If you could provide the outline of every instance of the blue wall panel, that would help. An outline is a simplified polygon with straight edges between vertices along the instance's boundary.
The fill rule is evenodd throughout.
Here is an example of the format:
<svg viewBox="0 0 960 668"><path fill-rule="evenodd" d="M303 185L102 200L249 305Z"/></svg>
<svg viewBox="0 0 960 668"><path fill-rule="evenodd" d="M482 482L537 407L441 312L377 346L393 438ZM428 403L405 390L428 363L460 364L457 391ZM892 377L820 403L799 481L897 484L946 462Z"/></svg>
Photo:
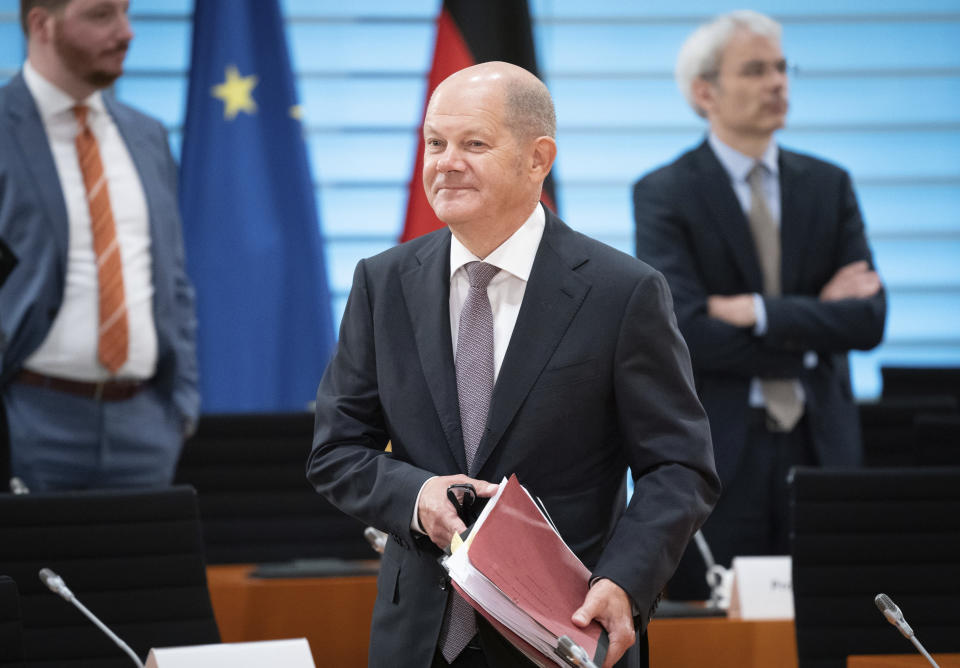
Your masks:
<svg viewBox="0 0 960 668"><path fill-rule="evenodd" d="M155 72L165 72L178 76L185 75L189 66L191 29L189 22L183 19L147 20L138 20L134 15L131 22L135 35L129 50L126 62L126 70L132 74L140 70Z"/></svg>
<svg viewBox="0 0 960 668"><path fill-rule="evenodd" d="M334 128L338 129L399 128L412 132L419 126L425 102L426 81L422 78L340 77L313 76L300 79L300 98L310 128L321 129Z"/></svg>
<svg viewBox="0 0 960 668"><path fill-rule="evenodd" d="M908 181L898 183L872 184L868 181L856 185L872 239L891 238L914 238L935 241L944 238L960 238L960 182L912 183Z"/></svg>
<svg viewBox="0 0 960 668"><path fill-rule="evenodd" d="M19 68L22 64L25 52L22 32L19 23L11 20L10 22L0 23L0 71L6 71L11 73Z"/></svg>
<svg viewBox="0 0 960 668"><path fill-rule="evenodd" d="M412 128L407 131L375 131L358 133L318 132L310 133L308 147L314 175L325 181L341 182L346 181L406 183L409 179L413 166L413 155L416 149L417 134Z"/></svg>
<svg viewBox="0 0 960 668"><path fill-rule="evenodd" d="M419 76L428 67L432 56L432 37L435 31L431 22L396 23L317 23L308 22L290 25L289 32L291 53L294 67L305 72L408 72Z"/></svg>

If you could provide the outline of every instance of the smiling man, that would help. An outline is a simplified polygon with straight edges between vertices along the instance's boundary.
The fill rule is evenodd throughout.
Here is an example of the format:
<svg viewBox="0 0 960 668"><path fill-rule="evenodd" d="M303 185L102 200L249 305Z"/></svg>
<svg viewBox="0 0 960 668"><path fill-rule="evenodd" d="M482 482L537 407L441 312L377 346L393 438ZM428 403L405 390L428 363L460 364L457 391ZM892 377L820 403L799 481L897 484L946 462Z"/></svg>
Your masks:
<svg viewBox="0 0 960 668"><path fill-rule="evenodd" d="M639 666L644 652L627 652L645 630L661 590L686 544L708 513L718 493L706 420L693 388L688 353L677 330L664 277L641 262L573 231L539 204L541 188L556 155L554 106L546 87L529 72L505 63L484 63L451 75L434 92L425 116L423 184L432 207L447 227L360 262L342 321L338 348L318 388L314 445L307 467L308 479L332 504L391 535L380 568L369 655L370 666L496 668L531 665L450 589L438 560L454 533L466 529L445 493L452 483L472 483L480 497L490 497L503 477L513 474L543 501L564 539L593 573L592 585L573 621L583 627L594 618L610 632L610 650L604 666ZM624 483L628 465L635 476L635 493L626 507Z"/></svg>
<svg viewBox="0 0 960 668"><path fill-rule="evenodd" d="M773 134L784 125L788 104L788 66L781 49L781 26L768 17L749 11L739 11L719 17L696 30L682 47L675 72L679 87L695 111L709 122L709 136L700 146L641 179L634 188L637 256L662 271L670 284L679 325L690 349L699 396L710 418L717 466L725 490L704 531L717 562L729 567L733 555L788 554L787 475L791 465L853 466L860 461L860 432L847 361L848 350L873 348L883 338L886 298L875 269L849 174L835 165L778 147ZM672 598L706 598L705 564L699 554L688 552L667 591Z"/></svg>
<svg viewBox="0 0 960 668"><path fill-rule="evenodd" d="M33 491L163 485L170 483L185 432L196 422L199 406L195 358L193 293L185 274L176 188L177 174L163 125L101 92L123 74L124 62L132 37L126 0L21 0L21 21L29 52L22 70L0 92L0 238L20 260L0 292L0 384L9 426L11 473Z"/></svg>

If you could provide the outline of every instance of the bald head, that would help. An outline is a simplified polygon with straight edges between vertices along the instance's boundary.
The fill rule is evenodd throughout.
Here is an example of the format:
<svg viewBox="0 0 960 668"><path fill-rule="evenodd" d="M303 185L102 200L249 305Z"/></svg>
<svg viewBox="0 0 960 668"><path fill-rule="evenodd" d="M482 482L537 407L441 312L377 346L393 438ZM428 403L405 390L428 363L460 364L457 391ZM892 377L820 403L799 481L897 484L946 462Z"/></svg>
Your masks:
<svg viewBox="0 0 960 668"><path fill-rule="evenodd" d="M423 182L427 198L439 219L446 223L457 238L479 258L483 258L518 229L534 210L556 154L556 144L553 138L555 124L552 101L546 87L534 76L521 68L501 62L491 62L464 69L449 77L437 87L428 104L423 124L424 138Z"/></svg>
<svg viewBox="0 0 960 668"><path fill-rule="evenodd" d="M543 136L556 138L556 117L552 98L545 84L527 70L507 62L493 61L472 66L456 72L439 84L431 97L429 109L437 95L442 95L445 88L469 86L485 87L493 94L499 95L503 105L503 119L519 141L527 141Z"/></svg>

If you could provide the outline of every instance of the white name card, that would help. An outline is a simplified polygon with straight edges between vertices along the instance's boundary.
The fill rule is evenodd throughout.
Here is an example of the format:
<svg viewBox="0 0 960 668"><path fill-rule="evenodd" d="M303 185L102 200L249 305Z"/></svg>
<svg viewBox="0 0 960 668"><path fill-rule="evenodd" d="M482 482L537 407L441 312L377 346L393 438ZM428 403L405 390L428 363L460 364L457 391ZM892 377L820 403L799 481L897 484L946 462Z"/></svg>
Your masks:
<svg viewBox="0 0 960 668"><path fill-rule="evenodd" d="M791 558L787 556L765 557L735 557L732 564L733 580L729 617L747 620L772 619L789 620L794 619L794 608L792 586Z"/></svg>
<svg viewBox="0 0 960 668"><path fill-rule="evenodd" d="M304 637L298 639L204 645L156 649L151 649L145 668L210 668L214 666L228 666L232 668L275 668L280 665L286 668L315 668L308 642Z"/></svg>

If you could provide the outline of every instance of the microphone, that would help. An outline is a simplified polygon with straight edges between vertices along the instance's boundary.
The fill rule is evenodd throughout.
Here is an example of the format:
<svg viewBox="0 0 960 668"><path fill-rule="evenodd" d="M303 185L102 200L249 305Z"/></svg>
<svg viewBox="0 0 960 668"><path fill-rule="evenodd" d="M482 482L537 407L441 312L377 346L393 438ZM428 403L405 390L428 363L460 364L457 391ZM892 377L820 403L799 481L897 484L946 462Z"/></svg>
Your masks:
<svg viewBox="0 0 960 668"><path fill-rule="evenodd" d="M47 568L42 568L39 572L39 578L51 591L75 606L121 649L133 660L138 668L145 668L139 658L127 644L117 636L78 600L59 575Z"/></svg>
<svg viewBox="0 0 960 668"><path fill-rule="evenodd" d="M387 534L371 526L367 526L364 531L364 536L370 545L377 553L382 554L384 553L388 537Z"/></svg>
<svg viewBox="0 0 960 668"><path fill-rule="evenodd" d="M721 565L716 564L710 548L702 531L698 530L694 536L694 542L707 567L705 575L707 583L711 591L710 596L706 604L706 608L728 609L730 604L731 572Z"/></svg>
<svg viewBox="0 0 960 668"><path fill-rule="evenodd" d="M894 603L890 597L883 593L879 593L874 600L875 604L880 611L889 622L897 628L904 637L911 641L918 650L934 668L939 668L938 664L932 658L919 641L898 606Z"/></svg>
<svg viewBox="0 0 960 668"><path fill-rule="evenodd" d="M28 494L30 491L21 478L15 476L10 479L9 484L10 492L15 495Z"/></svg>

